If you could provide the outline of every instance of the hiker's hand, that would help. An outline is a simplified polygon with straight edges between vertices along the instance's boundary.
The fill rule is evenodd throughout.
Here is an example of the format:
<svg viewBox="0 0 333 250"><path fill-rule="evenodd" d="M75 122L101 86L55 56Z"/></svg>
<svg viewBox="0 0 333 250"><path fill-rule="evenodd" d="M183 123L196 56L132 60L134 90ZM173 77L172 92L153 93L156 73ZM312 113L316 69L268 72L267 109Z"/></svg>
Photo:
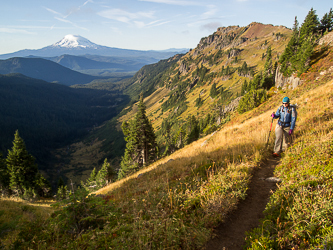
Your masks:
<svg viewBox="0 0 333 250"><path fill-rule="evenodd" d="M271 115L272 118L275 118L275 114L274 111Z"/></svg>
<svg viewBox="0 0 333 250"><path fill-rule="evenodd" d="M290 129L289 131L289 135L291 135L293 133L293 129Z"/></svg>

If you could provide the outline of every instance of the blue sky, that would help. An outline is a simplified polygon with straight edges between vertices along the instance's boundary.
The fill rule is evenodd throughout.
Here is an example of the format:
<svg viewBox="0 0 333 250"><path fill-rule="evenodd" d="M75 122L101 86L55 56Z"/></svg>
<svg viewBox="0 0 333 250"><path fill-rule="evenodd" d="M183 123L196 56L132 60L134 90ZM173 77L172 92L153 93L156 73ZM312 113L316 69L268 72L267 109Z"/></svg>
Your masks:
<svg viewBox="0 0 333 250"><path fill-rule="evenodd" d="M8 53L24 49L38 49L52 44L59 41L67 34L80 35L97 44L112 47L143 50L159 50L171 48L195 48L201 38L212 34L218 27L233 25L245 26L254 21L266 24L281 25L292 27L296 15L300 24L312 6L317 12L319 19L333 7L332 1L322 0L313 1L307 0L12 0L0 2L0 54Z"/></svg>

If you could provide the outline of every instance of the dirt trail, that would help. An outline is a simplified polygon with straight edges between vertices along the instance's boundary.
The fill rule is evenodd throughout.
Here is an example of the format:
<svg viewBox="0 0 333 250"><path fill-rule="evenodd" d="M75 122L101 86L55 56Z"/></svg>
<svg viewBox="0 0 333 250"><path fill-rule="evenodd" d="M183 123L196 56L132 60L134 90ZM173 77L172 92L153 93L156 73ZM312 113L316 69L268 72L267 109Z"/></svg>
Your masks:
<svg viewBox="0 0 333 250"><path fill-rule="evenodd" d="M217 227L215 232L217 236L206 245L206 250L236 250L243 249L245 242L245 232L251 230L259 225L259 220L264 217L263 212L271 194L276 188L276 183L265 181L266 178L273 176L273 172L276 166L279 162L279 159L271 158L261 166L255 169L247 193L246 199L240 202L237 207L228 217L224 223Z"/></svg>

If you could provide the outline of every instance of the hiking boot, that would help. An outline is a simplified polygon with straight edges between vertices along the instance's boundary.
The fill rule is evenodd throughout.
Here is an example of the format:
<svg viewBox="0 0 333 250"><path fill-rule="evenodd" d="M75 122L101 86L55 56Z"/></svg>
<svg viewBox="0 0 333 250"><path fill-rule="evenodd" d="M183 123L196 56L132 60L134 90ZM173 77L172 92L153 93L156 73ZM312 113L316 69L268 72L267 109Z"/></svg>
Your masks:
<svg viewBox="0 0 333 250"><path fill-rule="evenodd" d="M281 156L277 153L273 153L273 155L272 153L273 157L279 157Z"/></svg>

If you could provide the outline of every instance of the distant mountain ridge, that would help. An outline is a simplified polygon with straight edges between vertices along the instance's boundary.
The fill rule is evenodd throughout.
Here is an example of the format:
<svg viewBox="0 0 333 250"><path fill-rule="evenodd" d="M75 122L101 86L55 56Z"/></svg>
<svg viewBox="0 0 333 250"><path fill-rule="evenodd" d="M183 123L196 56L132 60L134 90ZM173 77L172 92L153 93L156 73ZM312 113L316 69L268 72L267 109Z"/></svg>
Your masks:
<svg viewBox="0 0 333 250"><path fill-rule="evenodd" d="M66 35L63 39L53 44L40 49L33 50L29 49L21 50L16 52L5 54L0 55L0 59L6 59L14 57L26 57L30 56L43 57L53 57L60 56L64 54L73 55L88 55L86 54L95 55L105 56L124 57L151 57L155 58L156 62L159 60L168 58L184 50L185 49L175 49L175 51L165 50L167 51L157 51L151 50L147 51L135 50L123 49L98 45L94 43L83 37L76 35Z"/></svg>
<svg viewBox="0 0 333 250"><path fill-rule="evenodd" d="M63 55L56 57L49 57L44 59L50 60L59 64L63 66L71 69L76 71L92 69L113 69L114 72L120 72L137 71L143 67L147 63L140 63L135 61L129 60L116 60L116 57L113 61L110 57L109 61L97 61L103 59L96 58L98 59L91 59L84 56L75 56L65 54L67 55Z"/></svg>
<svg viewBox="0 0 333 250"><path fill-rule="evenodd" d="M32 78L43 80L49 82L53 82L58 83L69 86L77 84L85 84L102 77L98 77L80 73L67 68L54 62L45 59L39 58L17 58L12 58L5 60L0 60L0 74L19 73Z"/></svg>

